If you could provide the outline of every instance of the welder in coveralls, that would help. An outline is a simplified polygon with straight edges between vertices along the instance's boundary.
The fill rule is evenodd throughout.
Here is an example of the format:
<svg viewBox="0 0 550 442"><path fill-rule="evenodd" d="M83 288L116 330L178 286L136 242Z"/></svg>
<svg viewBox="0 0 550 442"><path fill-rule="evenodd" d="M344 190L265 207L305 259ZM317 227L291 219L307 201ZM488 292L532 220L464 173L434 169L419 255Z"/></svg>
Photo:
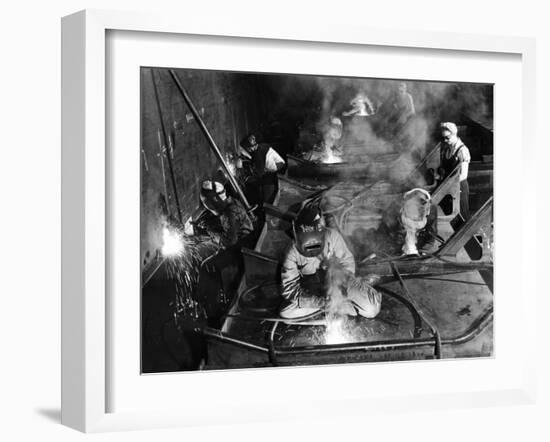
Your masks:
<svg viewBox="0 0 550 442"><path fill-rule="evenodd" d="M327 286L325 282L325 273L331 261L336 263L342 270L344 274L340 279L346 293L345 301L339 311L351 316L359 315L369 318L375 317L380 312L381 295L368 284L359 283L355 277L355 261L342 236L337 230L326 227L320 208L313 206L304 206L293 223L293 231L294 239L286 254L283 264L281 273L283 302L280 312L281 318L292 319L310 316L323 309L327 304Z"/></svg>
<svg viewBox="0 0 550 442"><path fill-rule="evenodd" d="M391 255L401 254L406 255L415 255L431 251L437 237L437 207L431 203L431 195L425 189L415 188L404 194L401 200L391 205L383 215L380 229L389 239L384 246L388 248L384 251Z"/></svg>
<svg viewBox="0 0 550 442"><path fill-rule="evenodd" d="M227 195L224 186L217 181L207 180L202 183L200 194L200 199L203 206L207 211L206 221L202 223L202 227L217 245L218 251L203 261L199 274L198 285L198 298L204 307L209 324L213 326L219 326L219 321L237 288L239 275L243 269L241 247L252 247L254 227L251 218L241 202Z"/></svg>

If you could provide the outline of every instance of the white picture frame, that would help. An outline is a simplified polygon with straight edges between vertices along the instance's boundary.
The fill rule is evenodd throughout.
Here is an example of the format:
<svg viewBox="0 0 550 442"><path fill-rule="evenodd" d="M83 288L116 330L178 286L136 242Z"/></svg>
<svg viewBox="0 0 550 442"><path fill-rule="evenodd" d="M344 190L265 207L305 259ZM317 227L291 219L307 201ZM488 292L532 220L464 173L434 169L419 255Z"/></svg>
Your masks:
<svg viewBox="0 0 550 442"><path fill-rule="evenodd" d="M307 26L297 27L266 23L247 23L247 27L238 21L213 21L207 17L197 17L184 23L176 17L139 13L87 10L63 18L62 25L62 322L62 424L86 432L207 424L210 418L199 408L193 416L182 410L172 411L108 412L107 398L110 385L107 370L110 354L107 329L110 313L106 290L108 285L106 267L109 263L107 244L110 240L107 226L109 202L106 145L106 32L111 31L138 31L168 34L199 35L280 41L315 42L331 44L430 49L445 51L468 51L478 53L514 54L521 57L522 85L521 154L524 169L534 163L536 155L534 139L535 63L535 44L534 39L412 31L396 31L338 26L321 27ZM407 403L426 409L495 405L506 403L533 403L535 396L534 337L536 324L521 319L527 343L522 355L524 366L523 375L505 388L459 394L428 394L421 396L398 397L390 396L379 398L376 410L398 411L407 409ZM340 414L363 414L376 408L369 401L359 401L355 398L343 397L337 403L313 401L316 417L323 417L338 407ZM536 282L523 278L521 282L521 305L536 304ZM232 421L273 419L274 409L256 410L253 404L241 404L241 409L254 411L249 417L236 418ZM523 205L530 208L523 213L524 220L535 215L535 193L522 188ZM525 244L518 259L525 263L528 255L534 256L534 244ZM294 410L290 407L284 413L279 411L279 418L294 416Z"/></svg>

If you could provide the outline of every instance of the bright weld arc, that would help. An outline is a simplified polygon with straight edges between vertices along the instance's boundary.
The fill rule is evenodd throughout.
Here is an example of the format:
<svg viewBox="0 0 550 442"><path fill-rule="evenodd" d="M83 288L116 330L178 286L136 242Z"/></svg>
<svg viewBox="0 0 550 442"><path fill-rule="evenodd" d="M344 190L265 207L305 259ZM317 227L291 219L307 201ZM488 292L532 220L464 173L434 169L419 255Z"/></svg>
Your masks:
<svg viewBox="0 0 550 442"><path fill-rule="evenodd" d="M165 226L163 229L163 240L162 253L164 257L178 257L183 255L185 249L183 236L182 233L174 229Z"/></svg>

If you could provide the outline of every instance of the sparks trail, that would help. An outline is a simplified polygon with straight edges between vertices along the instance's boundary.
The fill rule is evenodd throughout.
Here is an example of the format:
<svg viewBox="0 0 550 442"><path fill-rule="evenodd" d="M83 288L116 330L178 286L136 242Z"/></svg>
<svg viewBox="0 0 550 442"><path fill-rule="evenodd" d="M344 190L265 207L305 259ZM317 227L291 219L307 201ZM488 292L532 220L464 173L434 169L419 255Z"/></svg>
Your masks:
<svg viewBox="0 0 550 442"><path fill-rule="evenodd" d="M166 260L166 270L169 277L175 284L175 310L174 317L176 321L180 318L187 318L193 320L197 320L203 317L202 309L195 295L197 286L200 266L202 258L199 252L199 244L204 245L204 238L186 235L183 228L170 224L166 221L163 222L163 242L162 253Z"/></svg>

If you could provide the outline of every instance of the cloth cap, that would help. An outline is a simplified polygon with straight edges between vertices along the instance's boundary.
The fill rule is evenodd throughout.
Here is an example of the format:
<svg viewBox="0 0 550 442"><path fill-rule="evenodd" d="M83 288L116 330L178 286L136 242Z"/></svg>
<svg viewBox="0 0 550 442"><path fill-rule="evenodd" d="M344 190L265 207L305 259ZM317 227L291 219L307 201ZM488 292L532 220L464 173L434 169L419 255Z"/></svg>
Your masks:
<svg viewBox="0 0 550 442"><path fill-rule="evenodd" d="M297 217L295 222L297 226L313 226L322 221L321 213L319 208L312 206L306 206L301 209Z"/></svg>
<svg viewBox="0 0 550 442"><path fill-rule="evenodd" d="M441 130L443 131L443 130L451 132L451 134L456 135L457 135L458 130L456 124L455 124L451 122L442 122L440 125Z"/></svg>

